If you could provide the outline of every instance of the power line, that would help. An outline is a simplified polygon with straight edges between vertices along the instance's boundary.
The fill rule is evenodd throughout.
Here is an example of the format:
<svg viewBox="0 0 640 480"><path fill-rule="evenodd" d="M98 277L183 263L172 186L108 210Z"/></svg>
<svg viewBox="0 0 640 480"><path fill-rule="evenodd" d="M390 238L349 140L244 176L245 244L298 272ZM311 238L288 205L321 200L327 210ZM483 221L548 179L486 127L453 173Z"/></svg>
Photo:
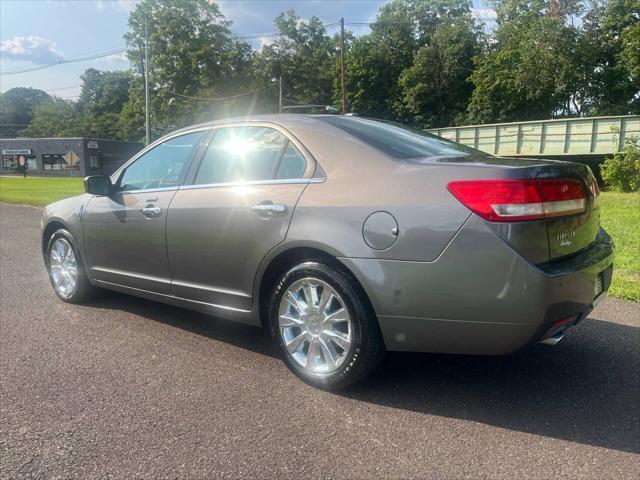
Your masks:
<svg viewBox="0 0 640 480"><path fill-rule="evenodd" d="M274 87L276 85L270 85L245 92L229 96L213 98L207 97L201 97L185 95L174 92L167 89L166 90L168 93L179 97L190 99L213 102L226 100L240 97L250 95L257 92L270 88Z"/></svg>
<svg viewBox="0 0 640 480"><path fill-rule="evenodd" d="M54 62L16 70L6 71L0 72L0 75L11 75L30 72L48 68L59 65L86 61L105 57L124 52L127 48L123 48L115 49L110 51L99 53L91 54L81 57L74 58L66 60L61 60Z"/></svg>
<svg viewBox="0 0 640 480"><path fill-rule="evenodd" d="M47 92L52 92L56 91L67 90L75 88L79 88L83 86L84 85L76 85L72 86L62 87L51 89L44 90Z"/></svg>

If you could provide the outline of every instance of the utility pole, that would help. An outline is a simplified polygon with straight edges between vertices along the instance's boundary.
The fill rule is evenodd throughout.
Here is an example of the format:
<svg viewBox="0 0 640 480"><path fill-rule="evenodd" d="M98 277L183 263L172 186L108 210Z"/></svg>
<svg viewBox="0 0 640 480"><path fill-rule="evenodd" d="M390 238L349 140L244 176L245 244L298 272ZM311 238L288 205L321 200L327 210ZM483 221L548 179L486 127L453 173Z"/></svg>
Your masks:
<svg viewBox="0 0 640 480"><path fill-rule="evenodd" d="M144 64L145 86L145 119L146 141L146 145L150 145L150 123L149 100L149 66L148 43L148 19L145 14L145 55Z"/></svg>
<svg viewBox="0 0 640 480"><path fill-rule="evenodd" d="M340 39L340 64L341 86L341 93L342 113L343 115L347 113L346 102L345 71L344 56L344 18L341 18L340 23L341 28Z"/></svg>
<svg viewBox="0 0 640 480"><path fill-rule="evenodd" d="M279 79L279 92L278 109L278 113L282 114L283 100L283 91L282 80L282 76L280 76Z"/></svg>

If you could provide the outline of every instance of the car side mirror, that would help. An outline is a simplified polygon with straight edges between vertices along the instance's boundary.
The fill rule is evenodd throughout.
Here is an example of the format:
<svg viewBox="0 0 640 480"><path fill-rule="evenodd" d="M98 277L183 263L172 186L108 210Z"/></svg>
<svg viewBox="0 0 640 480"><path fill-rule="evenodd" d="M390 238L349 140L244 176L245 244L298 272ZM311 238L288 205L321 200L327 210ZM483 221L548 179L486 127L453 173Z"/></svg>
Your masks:
<svg viewBox="0 0 640 480"><path fill-rule="evenodd" d="M99 196L110 196L113 190L113 186L110 178L106 176L89 176L84 179L84 185L86 193Z"/></svg>

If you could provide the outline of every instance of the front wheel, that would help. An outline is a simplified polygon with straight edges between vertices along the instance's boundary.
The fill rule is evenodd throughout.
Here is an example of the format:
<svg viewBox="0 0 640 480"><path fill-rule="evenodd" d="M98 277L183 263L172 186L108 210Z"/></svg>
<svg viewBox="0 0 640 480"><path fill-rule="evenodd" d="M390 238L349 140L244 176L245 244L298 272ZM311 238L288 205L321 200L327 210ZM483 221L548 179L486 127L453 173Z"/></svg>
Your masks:
<svg viewBox="0 0 640 480"><path fill-rule="evenodd" d="M363 292L351 275L341 267L315 261L298 264L281 277L272 294L269 309L269 318L272 337L289 368L305 382L322 389L339 389L363 379L376 368L382 359L385 351L377 320Z"/></svg>
<svg viewBox="0 0 640 480"><path fill-rule="evenodd" d="M49 240L47 250L47 266L50 280L54 290L58 297L64 301L71 303L79 303L86 300L93 293L95 289L90 283L88 279L79 253L74 245L73 237L66 229L59 229L53 233Z"/></svg>

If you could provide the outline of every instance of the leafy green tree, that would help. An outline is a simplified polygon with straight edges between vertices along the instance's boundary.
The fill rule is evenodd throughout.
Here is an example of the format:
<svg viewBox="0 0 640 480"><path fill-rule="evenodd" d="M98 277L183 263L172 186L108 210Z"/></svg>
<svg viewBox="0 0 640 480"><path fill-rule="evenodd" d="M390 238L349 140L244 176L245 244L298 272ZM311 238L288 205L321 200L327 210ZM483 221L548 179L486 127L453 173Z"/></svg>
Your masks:
<svg viewBox="0 0 640 480"><path fill-rule="evenodd" d="M439 24L425 46L418 50L413 65L402 72L398 83L402 91L402 97L396 109L403 120L424 127L443 126L461 123L466 119L466 109L474 86L467 80L473 69L473 58L478 52L478 33L468 12L454 23L443 23Z"/></svg>
<svg viewBox="0 0 640 480"><path fill-rule="evenodd" d="M33 109L33 117L29 125L22 133L28 137L62 137L85 136L90 134L90 130L83 116L73 103L62 99L55 98L50 101L38 104Z"/></svg>
<svg viewBox="0 0 640 480"><path fill-rule="evenodd" d="M91 68L83 73L80 77L83 83L81 93L78 99L78 108L87 113L94 115L101 115L107 113L119 113L125 103L128 99L130 82L132 77L130 72L126 71L102 71Z"/></svg>
<svg viewBox="0 0 640 480"><path fill-rule="evenodd" d="M0 95L0 137L5 138L17 136L31 121L33 117L33 108L41 103L50 101L52 99L45 91L37 89L19 87L11 89Z"/></svg>
<svg viewBox="0 0 640 480"><path fill-rule="evenodd" d="M430 101L428 96L444 94L442 88L454 87L455 92L448 96L444 95L441 99L447 102L460 95L468 96L471 86L462 87L459 80L468 76L470 67L470 58L474 55L477 34L471 16L471 2L466 0L395 0L383 6L371 26L371 33L349 42L345 62L348 106L356 113L426 125L437 121L433 110L436 100ZM457 110L456 106L449 105L437 108L439 114L448 109ZM461 39L463 43L460 48L445 43ZM337 77L333 85L340 85ZM438 57L445 54L446 59ZM450 118L457 116L456 111Z"/></svg>
<svg viewBox="0 0 640 480"><path fill-rule="evenodd" d="M640 143L636 137L626 139L624 151L608 159L600 166L601 175L607 186L611 189L616 191L627 192L638 191L640 188Z"/></svg>
<svg viewBox="0 0 640 480"><path fill-rule="evenodd" d="M145 138L145 114L144 109L145 105L144 98L144 88L142 79L138 77L133 80L130 84L129 91L129 99L125 103L118 117L116 138L124 141L139 142L143 142ZM154 136L161 136L163 132L156 131Z"/></svg>
<svg viewBox="0 0 640 480"><path fill-rule="evenodd" d="M369 35L350 39L345 46L346 51L345 58L345 79L348 110L360 115L384 118L392 118L391 106L388 102L388 92L393 86L393 79L389 74L384 53L377 41ZM334 78L333 98L335 106L341 103L341 82L338 70Z"/></svg>
<svg viewBox="0 0 640 480"><path fill-rule="evenodd" d="M577 29L567 22L568 17L576 12L573 5L567 5L555 10L549 8L553 3L546 0L504 0L497 5L498 18L493 40L485 54L476 57L476 67L470 77L475 87L469 106L470 120L474 122L509 121L547 118L561 111L571 108L571 92L575 74L574 63L577 45Z"/></svg>
<svg viewBox="0 0 640 480"><path fill-rule="evenodd" d="M129 32L124 36L128 46L127 54L133 65L141 65L144 51L145 17L148 21L150 58L148 67L152 91L151 106L153 124L161 133L194 122L209 106L208 102L200 99L234 94L247 84L247 66L251 59L251 52L245 43L234 40L230 31L230 22L226 20L216 3L205 0L142 0L129 15ZM140 100L131 96L140 93L138 89L130 89L130 102L137 104ZM132 112L136 109L127 105L126 112Z"/></svg>
<svg viewBox="0 0 640 480"><path fill-rule="evenodd" d="M602 28L604 36L600 39L603 51L602 62L598 67L604 72L604 81L599 84L596 101L595 114L614 114L637 113L640 109L640 79L638 75L640 66L640 0L607 0L602 17Z"/></svg>
<svg viewBox="0 0 640 480"><path fill-rule="evenodd" d="M292 9L277 16L274 22L279 34L278 38L269 44L262 46L254 61L255 69L263 85L267 85L282 77L283 81L283 90L285 97L301 103L322 104L330 104L332 100L333 71L338 58L338 39L329 37L323 24L317 17L313 16L306 22L301 20ZM273 90L267 93L275 98Z"/></svg>
<svg viewBox="0 0 640 480"><path fill-rule="evenodd" d="M121 139L118 126L120 113L129 97L129 89L132 78L131 73L126 71L101 71L94 69L88 69L80 77L83 82L81 93L75 105L88 127L88 134L94 137L109 139Z"/></svg>

